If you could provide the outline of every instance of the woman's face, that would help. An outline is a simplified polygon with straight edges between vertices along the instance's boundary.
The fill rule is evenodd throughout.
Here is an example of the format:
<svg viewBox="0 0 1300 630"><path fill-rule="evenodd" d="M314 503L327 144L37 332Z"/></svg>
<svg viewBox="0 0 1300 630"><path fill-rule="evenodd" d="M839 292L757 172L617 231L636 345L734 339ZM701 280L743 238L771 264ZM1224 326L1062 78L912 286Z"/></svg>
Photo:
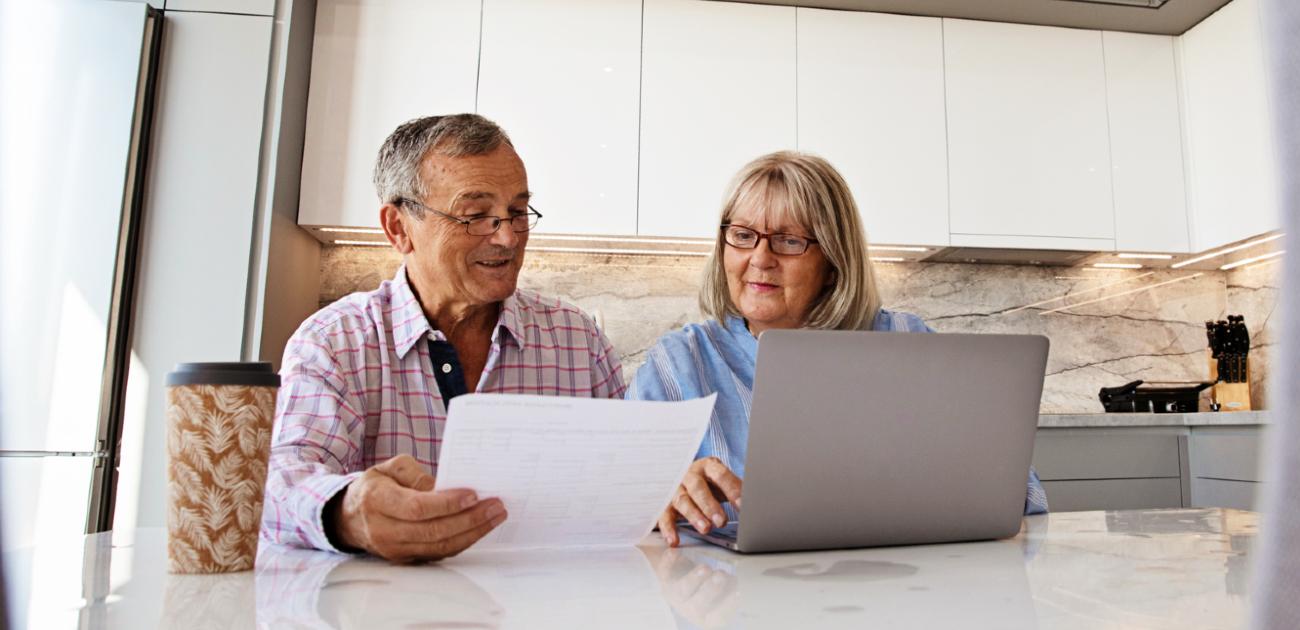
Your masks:
<svg viewBox="0 0 1300 630"><path fill-rule="evenodd" d="M802 255L777 255L772 253L769 240L764 237L754 249L741 249L724 243L723 263L732 302L747 321L750 332L756 336L764 330L798 328L804 324L817 299L832 280L832 269L819 246L812 243ZM730 225L739 225L767 234L783 233L813 239L812 232L796 224L782 211L773 212L762 202L750 196L739 201L729 221Z"/></svg>

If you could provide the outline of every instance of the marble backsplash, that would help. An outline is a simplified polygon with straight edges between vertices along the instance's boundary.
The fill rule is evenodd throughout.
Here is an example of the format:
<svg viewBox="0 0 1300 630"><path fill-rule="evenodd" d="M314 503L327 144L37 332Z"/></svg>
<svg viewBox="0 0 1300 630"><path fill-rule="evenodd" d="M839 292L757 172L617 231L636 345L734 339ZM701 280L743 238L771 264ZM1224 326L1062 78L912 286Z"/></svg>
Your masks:
<svg viewBox="0 0 1300 630"><path fill-rule="evenodd" d="M916 313L941 332L1041 333L1052 340L1041 407L1042 413L1101 413L1098 389L1140 379L1151 381L1197 381L1207 378L1205 321L1236 313L1244 314L1252 336L1251 371L1253 407L1265 408L1269 356L1275 341L1270 326L1278 295L1276 260L1237 270L1104 270L1083 268L927 263L889 263L876 265L886 308ZM563 298L595 314L621 355L627 380L643 361L645 352L660 334L700 318L696 296L704 258L683 256L609 255L529 252L520 286ZM401 259L388 248L349 246L323 247L320 299L322 306L353 291L370 290L393 275Z"/></svg>

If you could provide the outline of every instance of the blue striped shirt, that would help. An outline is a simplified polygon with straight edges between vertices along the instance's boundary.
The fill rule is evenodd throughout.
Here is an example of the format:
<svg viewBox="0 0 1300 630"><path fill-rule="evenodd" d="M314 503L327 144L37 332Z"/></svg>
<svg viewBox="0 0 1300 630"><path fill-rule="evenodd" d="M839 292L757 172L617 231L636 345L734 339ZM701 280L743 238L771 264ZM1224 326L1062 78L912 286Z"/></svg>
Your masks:
<svg viewBox="0 0 1300 630"><path fill-rule="evenodd" d="M744 474L750 412L758 343L741 318L732 316L724 323L713 320L687 326L662 336L650 350L626 395L630 399L675 401L693 399L714 393L718 395L708 430L696 458L717 457L742 479ZM906 332L935 332L919 317L913 314L880 309L871 330ZM1029 469L1025 514L1045 513L1048 508L1046 496L1035 470Z"/></svg>

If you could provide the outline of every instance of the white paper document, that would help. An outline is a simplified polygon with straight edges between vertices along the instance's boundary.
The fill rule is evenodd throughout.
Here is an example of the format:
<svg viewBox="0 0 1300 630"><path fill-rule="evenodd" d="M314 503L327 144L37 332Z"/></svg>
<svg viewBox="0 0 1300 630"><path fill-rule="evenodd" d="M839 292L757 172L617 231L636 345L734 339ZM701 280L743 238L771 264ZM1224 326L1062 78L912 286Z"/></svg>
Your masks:
<svg viewBox="0 0 1300 630"><path fill-rule="evenodd" d="M474 545L473 549L633 545L648 533L672 496L698 450L712 412L715 396L680 402L637 401L498 394L466 394L452 400L439 458L435 490L470 488L482 498L500 497L509 513L506 522Z"/></svg>

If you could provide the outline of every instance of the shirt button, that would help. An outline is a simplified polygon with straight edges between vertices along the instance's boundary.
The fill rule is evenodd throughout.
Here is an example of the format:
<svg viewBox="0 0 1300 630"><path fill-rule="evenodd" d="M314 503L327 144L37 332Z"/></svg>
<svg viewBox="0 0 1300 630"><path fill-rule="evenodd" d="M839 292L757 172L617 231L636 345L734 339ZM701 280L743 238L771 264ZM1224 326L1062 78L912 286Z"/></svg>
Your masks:
<svg viewBox="0 0 1300 630"><path fill-rule="evenodd" d="M444 374L449 373L452 371L452 366L448 363L444 363L441 369Z"/></svg>

